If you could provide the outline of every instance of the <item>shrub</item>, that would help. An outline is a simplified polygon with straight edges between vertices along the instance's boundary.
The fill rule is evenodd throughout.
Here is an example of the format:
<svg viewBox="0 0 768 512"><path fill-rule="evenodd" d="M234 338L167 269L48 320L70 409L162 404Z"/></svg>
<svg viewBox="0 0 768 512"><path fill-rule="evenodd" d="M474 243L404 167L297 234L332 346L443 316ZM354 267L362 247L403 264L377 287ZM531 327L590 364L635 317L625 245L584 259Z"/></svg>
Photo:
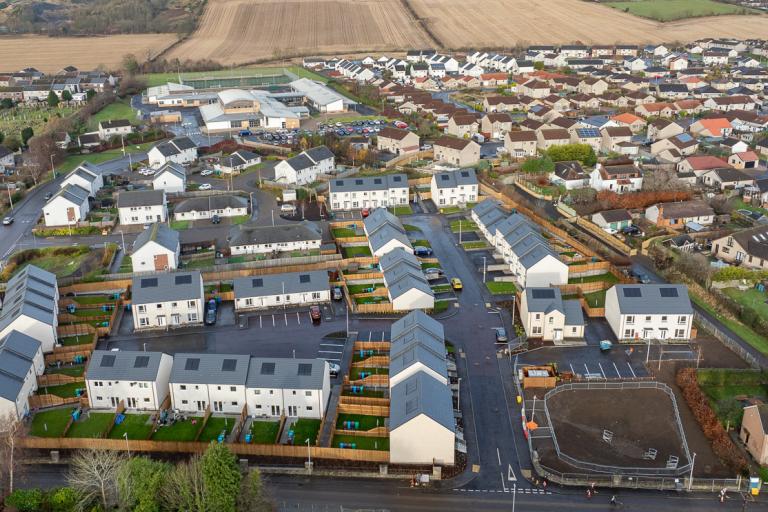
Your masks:
<svg viewBox="0 0 768 512"><path fill-rule="evenodd" d="M42 492L38 489L17 489L6 498L5 503L15 508L20 512L35 512L39 510L42 504L43 498Z"/></svg>

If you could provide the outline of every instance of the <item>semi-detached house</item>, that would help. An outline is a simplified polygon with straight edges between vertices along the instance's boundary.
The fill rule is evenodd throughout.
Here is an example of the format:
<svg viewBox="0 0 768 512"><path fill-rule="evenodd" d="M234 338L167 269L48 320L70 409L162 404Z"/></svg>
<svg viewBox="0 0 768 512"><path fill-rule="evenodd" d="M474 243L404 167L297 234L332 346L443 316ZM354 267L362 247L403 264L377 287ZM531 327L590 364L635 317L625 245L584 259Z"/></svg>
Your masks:
<svg viewBox="0 0 768 512"><path fill-rule="evenodd" d="M174 357L169 381L172 407L180 411L193 413L204 412L209 408L213 412L241 414L245 406L245 389L250 360L249 356L243 355L203 353L205 354L177 353Z"/></svg>
<svg viewBox="0 0 768 512"><path fill-rule="evenodd" d="M251 226L243 224L239 226L236 233L229 242L231 255L252 254L265 254L296 251L308 251L320 249L322 236L318 226L308 221L304 221L300 223L276 226Z"/></svg>
<svg viewBox="0 0 768 512"><path fill-rule="evenodd" d="M438 207L445 206L452 206L469 203L473 203L477 201L478 193L478 182L475 170L470 168L453 171L445 171L433 175L430 183L431 197L433 201Z"/></svg>
<svg viewBox="0 0 768 512"><path fill-rule="evenodd" d="M480 145L474 141L469 139L462 139L444 136L433 143L434 156L434 160L440 162L446 162L460 167L472 165L480 160Z"/></svg>
<svg viewBox="0 0 768 512"><path fill-rule="evenodd" d="M379 258L379 265L381 269L389 300L392 305L394 311L408 311L420 309L434 309L434 294L423 272L420 262L417 257L403 247L396 247Z"/></svg>
<svg viewBox="0 0 768 512"><path fill-rule="evenodd" d="M133 351L117 351L95 350L91 356L85 376L85 382L90 406L95 409L114 409L122 402L127 410L158 410L169 394L169 380L173 359L170 355L161 352Z"/></svg>
<svg viewBox="0 0 768 512"><path fill-rule="evenodd" d="M67 185L75 185L88 191L89 197L95 197L97 193L103 186L103 178L101 173L94 165L87 162L83 162L75 169L67 175L60 185L60 188L66 188Z"/></svg>
<svg viewBox="0 0 768 512"><path fill-rule="evenodd" d="M293 272L236 278L234 282L234 306L236 312L248 311L280 306L290 306L326 303L330 301L330 289L327 271L307 271L305 272Z"/></svg>
<svg viewBox="0 0 768 512"><path fill-rule="evenodd" d="M118 193L117 202L118 213L120 224L126 225L135 224L144 224L158 222L167 222L167 216L166 195L164 190L141 190L137 191L123 191Z"/></svg>
<svg viewBox="0 0 768 512"><path fill-rule="evenodd" d="M545 341L560 341L564 339L579 339L584 337L585 323L579 300L563 300L560 288L536 287L527 286L522 297L520 308L520 317L528 338L540 338Z"/></svg>
<svg viewBox="0 0 768 512"><path fill-rule="evenodd" d="M133 277L131 288L131 308L135 330L167 329L202 324L203 320L203 305L204 299L202 275L198 270L187 272L163 273L152 276Z"/></svg>
<svg viewBox="0 0 768 512"><path fill-rule="evenodd" d="M399 129L391 127L384 127L377 135L377 148L381 151L387 151L396 155L400 155L418 152L420 147L420 140L418 135L412 131Z"/></svg>
<svg viewBox="0 0 768 512"><path fill-rule="evenodd" d="M364 231L368 240L370 250L373 255L377 257L381 257L396 248L401 248L413 254L413 248L408 237L405 229L398 217L394 215L384 208L377 208L371 212L371 214L363 220Z"/></svg>
<svg viewBox="0 0 768 512"><path fill-rule="evenodd" d="M690 338L693 321L693 311L686 286L674 284L635 284L631 285L615 285L606 292L605 309L605 317L618 340L656 339L661 340L686 340Z"/></svg>
<svg viewBox="0 0 768 512"><path fill-rule="evenodd" d="M303 152L296 156L280 162L275 166L275 180L279 182L301 185L307 185L317 180L321 174L330 174L335 168L335 158L332 152L325 146L319 146Z"/></svg>
<svg viewBox="0 0 768 512"><path fill-rule="evenodd" d="M177 137L169 141L163 142L153 147L148 153L148 159L150 167L157 168L167 163L172 162L181 165L189 164L197 160L198 153L196 144L189 137Z"/></svg>
<svg viewBox="0 0 768 512"><path fill-rule="evenodd" d="M760 225L756 227L740 231L713 241L712 246L712 255L717 258L729 263L737 264L752 269L768 269L768 226Z"/></svg>
<svg viewBox="0 0 768 512"><path fill-rule="evenodd" d="M409 198L409 190L407 177L404 173L371 177L357 177L341 179L330 179L329 184L329 200L332 210L346 210L368 208L388 207L408 204Z"/></svg>

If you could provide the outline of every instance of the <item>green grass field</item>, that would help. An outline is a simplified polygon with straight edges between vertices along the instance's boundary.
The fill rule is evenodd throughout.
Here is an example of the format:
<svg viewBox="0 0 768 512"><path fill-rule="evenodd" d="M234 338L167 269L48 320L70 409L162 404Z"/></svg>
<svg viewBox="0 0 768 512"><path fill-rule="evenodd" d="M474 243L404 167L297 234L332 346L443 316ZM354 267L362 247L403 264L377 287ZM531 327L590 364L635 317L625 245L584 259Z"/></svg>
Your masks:
<svg viewBox="0 0 768 512"><path fill-rule="evenodd" d="M461 219L451 221L450 225L451 231L455 233L473 231L477 230L478 228L475 222L471 220Z"/></svg>
<svg viewBox="0 0 768 512"><path fill-rule="evenodd" d="M432 291L436 294L441 293L447 293L452 291L452 288L450 284L439 284L431 287Z"/></svg>
<svg viewBox="0 0 768 512"><path fill-rule="evenodd" d="M144 440L148 438L151 432L153 424L149 422L150 415L146 414L126 414L123 422L115 426L110 433L109 438L114 439L122 439L126 433L129 440Z"/></svg>
<svg viewBox="0 0 768 512"><path fill-rule="evenodd" d="M310 445L315 445L317 440L318 435L321 424L321 420L315 419L299 418L291 427L294 433L294 445L306 444L306 439L310 439Z"/></svg>
<svg viewBox="0 0 768 512"><path fill-rule="evenodd" d="M92 116L88 123L88 130L97 130L99 122L111 120L125 119L134 124L138 123L135 112L130 105L128 100L119 100L110 104L103 109Z"/></svg>
<svg viewBox="0 0 768 512"><path fill-rule="evenodd" d="M355 380L362 379L363 372L366 376L375 375L388 375L388 368L367 368L355 367L350 369L349 376L350 380Z"/></svg>
<svg viewBox="0 0 768 512"><path fill-rule="evenodd" d="M516 288L515 284L511 282L497 281L491 282L486 282L486 286L491 293L495 295L498 294L512 294L516 292Z"/></svg>
<svg viewBox="0 0 768 512"><path fill-rule="evenodd" d="M253 421L250 428L250 432L252 436L251 442L255 444L274 444L276 441L279 428L279 422L273 421Z"/></svg>
<svg viewBox="0 0 768 512"><path fill-rule="evenodd" d="M64 346L81 345L91 343L93 339L92 335L82 335L78 336L72 336L61 338L59 338L59 342Z"/></svg>
<svg viewBox="0 0 768 512"><path fill-rule="evenodd" d="M97 304L110 303L114 303L115 301L112 295L82 295L73 297L73 300L79 304L86 305Z"/></svg>
<svg viewBox="0 0 768 512"><path fill-rule="evenodd" d="M227 436L231 432L237 419L230 418L214 417L210 417L198 440L200 442L208 442L216 440L222 431L226 432Z"/></svg>
<svg viewBox="0 0 768 512"><path fill-rule="evenodd" d="M727 296L743 306L747 306L753 309L764 319L768 320L768 305L765 300L768 300L768 294L759 291L754 288L752 288L742 291L736 288L727 288L722 290Z"/></svg>
<svg viewBox="0 0 768 512"><path fill-rule="evenodd" d="M61 437L68 422L73 409L69 407L48 410L36 413L33 418L30 429L30 435L38 437Z"/></svg>
<svg viewBox="0 0 768 512"><path fill-rule="evenodd" d="M342 442L346 444L344 445L355 444L355 449L368 450L376 450L389 451L389 437L362 437L342 435L338 435L333 437L332 446L338 448ZM350 448L348 445L344 447Z"/></svg>
<svg viewBox="0 0 768 512"><path fill-rule="evenodd" d="M45 106L41 108L24 108L18 107L0 111L0 132L4 133L6 137L15 136L21 140L20 132L27 127L31 127L35 134L42 133L45 127L49 121L56 117L67 117L78 109L67 107L57 107L53 108Z"/></svg>
<svg viewBox="0 0 768 512"><path fill-rule="evenodd" d="M121 148L104 151L105 152L68 156L63 163L56 167L57 174L70 172L84 161L94 164L98 164L110 160L122 157L123 155ZM133 154L147 151L161 141L155 141L134 145L126 146L126 154L130 153Z"/></svg>
<svg viewBox="0 0 768 512"><path fill-rule="evenodd" d="M69 398L77 396L75 392L78 389L85 389L86 387L85 382L75 382L61 385L44 387L38 389L38 394L50 394L64 398Z"/></svg>
<svg viewBox="0 0 768 512"><path fill-rule="evenodd" d="M488 247L488 243L482 240L477 240L479 241L472 241L462 242L462 246L465 250L478 249L482 249Z"/></svg>
<svg viewBox="0 0 768 512"><path fill-rule="evenodd" d="M347 247L343 247L342 251L345 258L364 257L368 257L372 255L370 250L368 246L349 246Z"/></svg>
<svg viewBox="0 0 768 512"><path fill-rule="evenodd" d="M448 308L451 302L452 301L444 300L436 300L434 304L434 307L432 311L435 314L443 312L445 312Z"/></svg>
<svg viewBox="0 0 768 512"><path fill-rule="evenodd" d="M755 348L764 354L768 354L768 337L764 336L739 322L725 317L718 313L704 301L694 294L690 293L690 297L693 302L719 320L731 330Z"/></svg>
<svg viewBox="0 0 768 512"><path fill-rule="evenodd" d="M283 73L284 69L302 78L308 78L322 82L327 84L328 78L298 66L290 66L282 67L249 66L240 68L214 71L191 72L181 73L181 79L189 79L210 77L214 78L229 77L239 77L261 75L278 74ZM179 74L172 72L170 73L155 73L144 75L148 86L153 86L162 85L168 82L179 83Z"/></svg>
<svg viewBox="0 0 768 512"><path fill-rule="evenodd" d="M605 282L613 284L618 282L618 278L610 273L605 273L597 275L581 277L569 278L568 284L575 284L597 282Z"/></svg>
<svg viewBox="0 0 768 512"><path fill-rule="evenodd" d="M370 288L376 289L377 288L383 288L385 283L371 283L369 284L365 284L347 285L348 291L351 295L359 294L363 293L367 293Z"/></svg>
<svg viewBox="0 0 768 512"><path fill-rule="evenodd" d="M89 256L89 252L85 252L74 254L54 254L55 248L51 247L43 250L43 254L26 262L15 269L14 274L20 271L28 264L32 264L57 275L57 277L67 277L79 270L82 264Z"/></svg>
<svg viewBox="0 0 768 512"><path fill-rule="evenodd" d="M114 417L114 413L99 413L89 412L87 419L74 422L67 433L67 437L82 438L98 438L102 436L110 425Z"/></svg>
<svg viewBox="0 0 768 512"><path fill-rule="evenodd" d="M152 436L152 440L157 441L179 441L186 442L193 441L202 421L202 417L190 417L185 421L179 421L172 425L160 427L156 433Z"/></svg>
<svg viewBox="0 0 768 512"><path fill-rule="evenodd" d="M609 2L605 4L637 16L664 22L697 17L732 14L754 14L758 11L731 4L709 0L635 0L631 1Z"/></svg>
<svg viewBox="0 0 768 512"><path fill-rule="evenodd" d="M768 374L758 371L740 371L724 369L702 369L697 371L697 378L700 386L709 399L712 406L722 423L739 427L743 413L743 403L735 398L755 398L765 401L768 397Z"/></svg>
<svg viewBox="0 0 768 512"><path fill-rule="evenodd" d="M395 206L394 209L394 214L397 215L409 215L413 213L412 207L409 205L403 205L401 206Z"/></svg>
<svg viewBox="0 0 768 512"><path fill-rule="evenodd" d="M414 240L411 240L411 244L415 247L418 246L430 248L432 247L430 242L428 240L424 239L418 239Z"/></svg>

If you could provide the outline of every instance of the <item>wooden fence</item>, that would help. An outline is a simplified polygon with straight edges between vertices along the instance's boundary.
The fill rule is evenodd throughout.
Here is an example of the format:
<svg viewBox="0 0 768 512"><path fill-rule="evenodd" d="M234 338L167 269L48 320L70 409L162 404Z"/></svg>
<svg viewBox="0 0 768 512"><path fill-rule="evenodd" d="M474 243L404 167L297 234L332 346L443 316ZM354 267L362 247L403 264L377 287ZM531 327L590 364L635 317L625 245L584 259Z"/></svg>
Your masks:
<svg viewBox="0 0 768 512"><path fill-rule="evenodd" d="M341 244L367 244L369 239L365 236L350 236L348 237L334 237L337 243L340 247L344 246Z"/></svg>
<svg viewBox="0 0 768 512"><path fill-rule="evenodd" d="M194 438L194 441L197 442L211 415L211 409L209 404L206 408L203 419L202 420Z"/></svg>
<svg viewBox="0 0 768 512"><path fill-rule="evenodd" d="M72 348L77 348L77 350L71 351L61 351L61 352L54 350L54 353L45 354L44 359L46 365L53 365L62 362L66 363L73 362L76 356L82 356L87 361L90 357L93 349L93 345L79 345Z"/></svg>
<svg viewBox="0 0 768 512"><path fill-rule="evenodd" d="M374 406L385 407L389 408L390 404L390 400L386 398L366 397L358 396L340 395L340 403L350 405L361 405Z"/></svg>
<svg viewBox="0 0 768 512"><path fill-rule="evenodd" d="M120 400L116 409L112 420L106 431L100 437L104 438L108 438L115 426L118 415L122 414L125 410L125 404L123 400Z"/></svg>
<svg viewBox="0 0 768 512"><path fill-rule="evenodd" d="M30 396L29 397L29 406L31 410L55 407L70 404L74 405L82 403L80 397L69 397L63 398L56 395L48 394L35 394Z"/></svg>
<svg viewBox="0 0 768 512"><path fill-rule="evenodd" d="M366 280L381 281L383 278L383 274L380 272L366 272L368 273L350 274L344 274L343 278L347 281L353 281Z"/></svg>
<svg viewBox="0 0 768 512"><path fill-rule="evenodd" d="M340 435L356 437L388 437L389 432L387 426L379 426L366 431L364 430L354 430L338 429L334 429L334 435Z"/></svg>
<svg viewBox="0 0 768 512"><path fill-rule="evenodd" d="M593 318L605 318L605 308L595 307L591 307L588 303L585 298L581 297L580 296L579 300L583 309L586 313L588 317Z"/></svg>
<svg viewBox="0 0 768 512"><path fill-rule="evenodd" d="M359 340L354 342L353 346L353 350L368 350L389 351L392 344L388 341L371 341Z"/></svg>
<svg viewBox="0 0 768 512"><path fill-rule="evenodd" d="M349 383L350 384L358 386L375 387L380 387L389 388L389 376L386 374L375 374L373 375L369 375L362 379L350 380Z"/></svg>
<svg viewBox="0 0 768 512"><path fill-rule="evenodd" d="M232 433L234 439L240 439L240 438L248 416L247 411L247 404L244 404L243 409L239 417L237 422L233 428Z"/></svg>
<svg viewBox="0 0 768 512"><path fill-rule="evenodd" d="M67 325L59 325L57 328L57 337L62 338L62 337L79 336L95 335L96 331L94 327L88 324L69 324Z"/></svg>
<svg viewBox="0 0 768 512"><path fill-rule="evenodd" d="M389 366L390 358L387 356L371 356L361 361L353 362L351 366L359 368L376 367L384 368Z"/></svg>
<svg viewBox="0 0 768 512"><path fill-rule="evenodd" d="M365 314L389 314L394 313L393 305L390 303L382 303L378 304L356 304L356 313Z"/></svg>
<svg viewBox="0 0 768 512"><path fill-rule="evenodd" d="M50 374L45 374L37 376L37 383L39 388L42 387L55 386L68 384L78 382L84 382L84 377L82 376L77 377L64 374L54 373Z"/></svg>
<svg viewBox="0 0 768 512"><path fill-rule="evenodd" d="M338 412L341 413L363 415L389 417L389 406L373 405L367 405L343 403L339 403L338 408Z"/></svg>

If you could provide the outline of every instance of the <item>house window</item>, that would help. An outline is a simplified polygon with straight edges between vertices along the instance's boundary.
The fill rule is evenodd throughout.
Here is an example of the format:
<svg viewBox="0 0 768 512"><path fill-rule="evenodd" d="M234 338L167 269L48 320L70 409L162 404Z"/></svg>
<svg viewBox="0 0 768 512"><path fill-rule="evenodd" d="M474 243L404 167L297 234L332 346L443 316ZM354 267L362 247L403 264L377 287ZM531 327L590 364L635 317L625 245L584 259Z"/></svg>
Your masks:
<svg viewBox="0 0 768 512"><path fill-rule="evenodd" d="M172 304L171 302L171 307L175 309L176 308L178 307L178 303L177 302L173 302Z"/></svg>
<svg viewBox="0 0 768 512"><path fill-rule="evenodd" d="M139 325L142 326L148 326L149 324L149 319L145 317L141 317L140 319L139 317Z"/></svg>
<svg viewBox="0 0 768 512"><path fill-rule="evenodd" d="M217 386L217 390L219 391L223 388L221 386Z"/></svg>
<svg viewBox="0 0 768 512"><path fill-rule="evenodd" d="M305 396L312 396L312 391L305 391Z"/></svg>
<svg viewBox="0 0 768 512"><path fill-rule="evenodd" d="M161 309L162 307L162 303L158 303L156 306L157 309Z"/></svg>
<svg viewBox="0 0 768 512"><path fill-rule="evenodd" d="M685 316L679 316L678 318L678 322L676 322L680 325L685 325L687 322L687 317Z"/></svg>
<svg viewBox="0 0 768 512"><path fill-rule="evenodd" d="M651 322L651 318L653 317L650 316L646 316L645 319L646 324L647 322Z"/></svg>
<svg viewBox="0 0 768 512"><path fill-rule="evenodd" d="M551 326L553 324L554 320L554 318L553 317L549 317L548 322Z"/></svg>
<svg viewBox="0 0 768 512"><path fill-rule="evenodd" d="M188 404L188 400L182 400L181 403L185 405Z"/></svg>
<svg viewBox="0 0 768 512"><path fill-rule="evenodd" d="M540 320L540 316L541 316L538 312L536 315L535 313L535 318L536 320Z"/></svg>
<svg viewBox="0 0 768 512"><path fill-rule="evenodd" d="M146 306L144 305L138 305L137 308L138 313L145 313L146 311Z"/></svg>
<svg viewBox="0 0 768 512"><path fill-rule="evenodd" d="M255 395L259 395L261 394L261 390L257 390L259 389L255 390L254 389L254 393Z"/></svg>
<svg viewBox="0 0 768 512"><path fill-rule="evenodd" d="M633 323L634 325L634 316L630 316L632 315L626 317L626 324L632 325Z"/></svg>
<svg viewBox="0 0 768 512"><path fill-rule="evenodd" d="M294 389L292 392L292 395L296 395L296 391Z"/></svg>
<svg viewBox="0 0 768 512"><path fill-rule="evenodd" d="M180 385L180 390L186 390L187 388L187 386L185 385Z"/></svg>
<svg viewBox="0 0 768 512"><path fill-rule="evenodd" d="M733 237L729 237L726 244L728 248L729 247L733 247L734 245L734 241Z"/></svg>
<svg viewBox="0 0 768 512"><path fill-rule="evenodd" d="M313 292L312 295L312 299L320 299L320 293L318 292Z"/></svg>
<svg viewBox="0 0 768 512"><path fill-rule="evenodd" d="M684 337L685 333L685 329L676 329L675 332L675 336L676 338L680 338Z"/></svg>
<svg viewBox="0 0 768 512"><path fill-rule="evenodd" d="M542 330L541 326L534 326L532 330L533 330L533 334L541 334Z"/></svg>
<svg viewBox="0 0 768 512"><path fill-rule="evenodd" d="M196 301L192 300L191 300L189 301L188 302L188 307L192 308L196 307Z"/></svg>
<svg viewBox="0 0 768 512"><path fill-rule="evenodd" d="M191 322L196 322L197 320L197 313L195 312L193 312L188 314L188 321Z"/></svg>
<svg viewBox="0 0 768 512"><path fill-rule="evenodd" d="M248 306L252 306L253 304L253 300L252 298L249 298L245 299L245 305Z"/></svg>
<svg viewBox="0 0 768 512"><path fill-rule="evenodd" d="M269 394L272 395L274 394L274 390L269 390Z"/></svg>
<svg viewBox="0 0 768 512"><path fill-rule="evenodd" d="M237 401L233 401L232 403L231 401L231 405L236 407L237 405L238 407L238 403Z"/></svg>
<svg viewBox="0 0 768 512"><path fill-rule="evenodd" d="M313 409L313 407L311 406L307 406L306 409L308 411L312 411Z"/></svg>
<svg viewBox="0 0 768 512"><path fill-rule="evenodd" d="M230 386L230 390L231 392L235 392L236 391L236 387L234 386Z"/></svg>
<svg viewBox="0 0 768 512"><path fill-rule="evenodd" d="M96 397L98 401L104 400L103 399L103 397L99 396Z"/></svg>
<svg viewBox="0 0 768 512"><path fill-rule="evenodd" d="M144 398L144 402L150 402L150 398Z"/></svg>
<svg viewBox="0 0 768 512"><path fill-rule="evenodd" d="M632 329L625 329L624 338L630 338L634 337L634 330Z"/></svg>
<svg viewBox="0 0 768 512"><path fill-rule="evenodd" d="M662 316L661 318L661 322L664 323L666 323L668 318L667 316Z"/></svg>
<svg viewBox="0 0 768 512"><path fill-rule="evenodd" d="M260 409L263 407L259 404L256 404L255 407L256 409Z"/></svg>

